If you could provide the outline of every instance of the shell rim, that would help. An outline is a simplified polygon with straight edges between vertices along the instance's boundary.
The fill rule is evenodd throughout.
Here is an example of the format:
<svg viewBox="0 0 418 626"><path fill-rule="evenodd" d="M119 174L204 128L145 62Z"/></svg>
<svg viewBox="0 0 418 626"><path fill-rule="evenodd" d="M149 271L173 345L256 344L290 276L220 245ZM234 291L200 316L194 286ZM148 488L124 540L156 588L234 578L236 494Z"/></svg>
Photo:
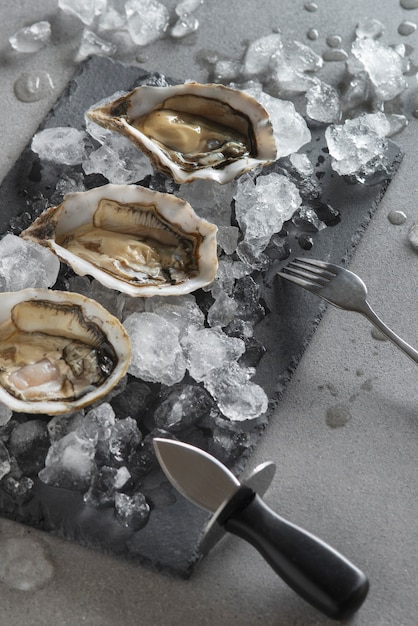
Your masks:
<svg viewBox="0 0 418 626"><path fill-rule="evenodd" d="M37 414L56 415L74 412L84 408L108 394L127 372L131 361L132 351L131 342L128 334L119 320L110 313L101 304L90 298L74 292L40 288L29 288L13 292L6 292L0 293L0 300L7 300L11 303L6 310L9 311L17 303L27 300L47 300L55 302L70 301L80 306L87 317L93 320L107 336L115 350L118 360L112 372L103 384L80 397L70 401L59 401L45 400L33 402L18 399L0 385L0 401L15 412ZM7 315L0 314L0 322L7 319ZM116 336L108 337L111 332L116 330Z"/></svg>

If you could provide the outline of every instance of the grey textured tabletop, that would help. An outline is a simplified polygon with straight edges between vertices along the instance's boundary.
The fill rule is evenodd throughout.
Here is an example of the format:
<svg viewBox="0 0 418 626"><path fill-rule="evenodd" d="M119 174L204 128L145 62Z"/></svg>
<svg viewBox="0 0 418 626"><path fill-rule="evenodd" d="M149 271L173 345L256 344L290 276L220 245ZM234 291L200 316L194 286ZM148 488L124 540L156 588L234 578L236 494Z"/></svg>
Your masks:
<svg viewBox="0 0 418 626"><path fill-rule="evenodd" d="M367 600L350 622L359 626L416 625L418 612L417 508L418 392L416 365L389 343L376 339L366 319L332 308L326 311L250 461L250 469L263 461L274 461L278 472L264 499L273 509L335 546L369 575L371 587ZM304 626L333 623L294 594L248 544L232 536L220 541L187 581L89 549L7 520L0 519L0 601L2 616L10 626L113 626L195 624ZM385 29L378 41L386 45L404 45L413 64L418 50L418 34L414 29L418 14L412 3L384 0L378 3L356 0L319 0L315 3L269 0L259 3L248 0L206 0L194 11L200 28L182 40L167 35L148 45L132 48L119 58L151 72L157 72L182 80L208 81L210 58L240 61L248 43L279 29L284 37L309 45L319 55L336 49L349 51L357 24L366 17L379 19ZM1 0L1 60L0 83L1 134L0 179L4 178L78 68L76 58L83 26L78 18L62 13L56 0L20 0L10 4ZM408 89L403 93L403 111L410 123L393 138L405 156L357 248L349 267L361 276L368 286L371 303L384 320L412 345L418 346L415 328L418 301L416 271L418 259L407 234L418 218L416 164L418 89L411 70ZM8 40L18 29L42 20L51 22L52 40L38 52L29 55L11 50ZM15 96L14 85L23 72L48 71L53 85L39 101L23 102ZM337 86L345 65L344 60L326 61L320 78ZM326 414L336 406L348 418L342 427L331 427ZM39 570L38 582L19 589L23 569ZM407 219L400 225L391 224L387 215L394 210L402 211ZM173 21L175 1L164 0Z"/></svg>

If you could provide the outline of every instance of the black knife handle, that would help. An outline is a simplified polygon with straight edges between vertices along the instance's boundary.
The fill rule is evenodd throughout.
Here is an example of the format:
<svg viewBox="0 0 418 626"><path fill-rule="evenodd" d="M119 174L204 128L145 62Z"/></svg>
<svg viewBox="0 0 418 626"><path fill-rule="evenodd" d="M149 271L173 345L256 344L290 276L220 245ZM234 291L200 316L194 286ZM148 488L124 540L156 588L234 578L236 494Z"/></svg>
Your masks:
<svg viewBox="0 0 418 626"><path fill-rule="evenodd" d="M254 546L285 582L303 598L329 617L336 619L343 619L354 613L365 600L369 586L368 580L364 573L338 552L318 538L274 513L257 494L252 493L249 500L247 490L245 501L241 500L239 507L240 489L233 499L238 506L238 511L231 501L227 507L227 520L223 514L220 520L226 530L246 540ZM229 514L232 507L236 510ZM245 491L240 494L245 497Z"/></svg>

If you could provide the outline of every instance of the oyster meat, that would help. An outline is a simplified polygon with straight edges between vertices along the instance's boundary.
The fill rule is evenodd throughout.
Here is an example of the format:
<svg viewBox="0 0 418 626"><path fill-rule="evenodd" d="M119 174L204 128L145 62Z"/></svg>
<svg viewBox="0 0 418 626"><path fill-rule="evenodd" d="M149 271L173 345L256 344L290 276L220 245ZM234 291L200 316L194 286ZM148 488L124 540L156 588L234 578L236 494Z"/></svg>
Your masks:
<svg viewBox="0 0 418 626"><path fill-rule="evenodd" d="M0 294L0 400L14 411L30 413L42 413L53 415L79 410L107 394L126 373L131 357L131 348L129 338L121 323L96 302L76 293L34 288Z"/></svg>
<svg viewBox="0 0 418 626"><path fill-rule="evenodd" d="M190 205L177 197L134 185L106 185L89 191L68 194L59 206L48 208L21 236L48 247L80 275L90 274L107 287L135 296L174 295L188 293L214 281L217 269L216 226L197 216Z"/></svg>
<svg viewBox="0 0 418 626"><path fill-rule="evenodd" d="M244 92L217 84L202 84L190 82L185 84L168 87L142 86L112 101L90 109L86 115L101 126L115 130L127 136L149 157L156 168L171 175L177 183L183 183L198 179L209 179L222 183L228 182L237 176L259 165L267 165L276 159L276 147L271 123L267 112L253 97Z"/></svg>

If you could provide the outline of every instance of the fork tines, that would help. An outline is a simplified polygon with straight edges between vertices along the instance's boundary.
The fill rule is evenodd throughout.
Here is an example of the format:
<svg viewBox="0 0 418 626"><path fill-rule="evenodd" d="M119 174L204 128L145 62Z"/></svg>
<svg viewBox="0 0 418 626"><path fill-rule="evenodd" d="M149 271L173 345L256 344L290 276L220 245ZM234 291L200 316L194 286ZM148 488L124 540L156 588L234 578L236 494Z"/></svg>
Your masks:
<svg viewBox="0 0 418 626"><path fill-rule="evenodd" d="M318 260L300 258L296 258L281 270L278 275L300 286L311 289L320 288L327 284L336 274L332 265Z"/></svg>

